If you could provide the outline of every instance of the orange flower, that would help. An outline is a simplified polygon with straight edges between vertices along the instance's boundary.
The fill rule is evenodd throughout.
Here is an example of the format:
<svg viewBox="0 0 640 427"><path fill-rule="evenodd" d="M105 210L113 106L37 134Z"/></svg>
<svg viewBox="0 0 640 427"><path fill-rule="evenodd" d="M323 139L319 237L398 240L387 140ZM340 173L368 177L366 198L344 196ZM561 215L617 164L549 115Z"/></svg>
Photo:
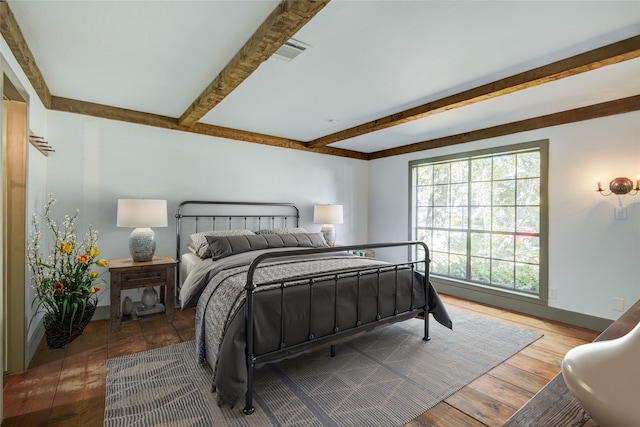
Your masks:
<svg viewBox="0 0 640 427"><path fill-rule="evenodd" d="M61 291L64 287L64 285L60 282L55 282L53 288L56 291Z"/></svg>
<svg viewBox="0 0 640 427"><path fill-rule="evenodd" d="M73 248L73 244L70 242L64 242L60 244L59 249L61 252L66 253L68 254L72 252Z"/></svg>
<svg viewBox="0 0 640 427"><path fill-rule="evenodd" d="M92 247L89 254L91 258L96 258L100 253L97 247Z"/></svg>
<svg viewBox="0 0 640 427"><path fill-rule="evenodd" d="M96 285L92 286L92 287L90 291L91 294L93 294L100 291L101 290L100 286Z"/></svg>
<svg viewBox="0 0 640 427"><path fill-rule="evenodd" d="M95 271L92 271L90 274L90 278L93 279L97 278L99 275L99 273Z"/></svg>
<svg viewBox="0 0 640 427"><path fill-rule="evenodd" d="M104 259L101 259L97 261L96 264L97 265L100 267L107 267L108 265L108 261Z"/></svg>
<svg viewBox="0 0 640 427"><path fill-rule="evenodd" d="M78 262L82 264L86 264L88 263L90 258L89 257L87 254L84 254L78 257Z"/></svg>

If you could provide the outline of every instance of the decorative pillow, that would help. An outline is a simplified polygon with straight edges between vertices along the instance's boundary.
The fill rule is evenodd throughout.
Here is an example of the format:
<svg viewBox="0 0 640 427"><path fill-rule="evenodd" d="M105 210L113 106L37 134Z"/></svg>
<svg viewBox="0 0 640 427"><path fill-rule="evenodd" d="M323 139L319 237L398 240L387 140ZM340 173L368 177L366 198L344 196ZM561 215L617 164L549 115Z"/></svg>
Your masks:
<svg viewBox="0 0 640 427"><path fill-rule="evenodd" d="M295 227L297 228L284 228L266 229L262 229L257 232L257 234L265 235L268 234L308 234L308 231L306 229L299 227Z"/></svg>
<svg viewBox="0 0 640 427"><path fill-rule="evenodd" d="M206 236L213 261L219 259L236 254L255 250L271 248L300 247L307 247L311 248L322 247L328 247L321 233L299 233L295 234L278 234L256 235L226 236Z"/></svg>
<svg viewBox="0 0 640 427"><path fill-rule="evenodd" d="M192 234L190 236L193 244L195 248L195 252L199 257L203 259L211 257L211 253L209 249L209 245L206 238L208 236L228 236L251 235L255 235L255 233L249 230L241 229L237 229L233 230L219 230L209 231Z"/></svg>

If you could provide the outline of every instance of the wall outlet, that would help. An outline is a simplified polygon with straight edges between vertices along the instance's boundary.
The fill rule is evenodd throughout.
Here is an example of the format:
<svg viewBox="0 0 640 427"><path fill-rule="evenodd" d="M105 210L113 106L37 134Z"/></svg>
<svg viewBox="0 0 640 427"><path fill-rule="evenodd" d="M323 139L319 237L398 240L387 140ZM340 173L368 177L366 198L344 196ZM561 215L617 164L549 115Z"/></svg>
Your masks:
<svg viewBox="0 0 640 427"><path fill-rule="evenodd" d="M615 311L620 311L620 312L624 311L624 299L622 298L616 298L614 297L612 301L612 309Z"/></svg>
<svg viewBox="0 0 640 427"><path fill-rule="evenodd" d="M550 290L549 288L549 299L557 299L557 289L555 289L551 288Z"/></svg>

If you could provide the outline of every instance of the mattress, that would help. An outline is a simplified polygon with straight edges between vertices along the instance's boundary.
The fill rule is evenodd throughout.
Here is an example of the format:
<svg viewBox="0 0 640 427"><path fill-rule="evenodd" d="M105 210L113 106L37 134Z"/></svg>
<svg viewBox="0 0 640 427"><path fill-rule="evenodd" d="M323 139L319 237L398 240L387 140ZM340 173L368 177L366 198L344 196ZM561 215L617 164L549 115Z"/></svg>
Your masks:
<svg viewBox="0 0 640 427"><path fill-rule="evenodd" d="M189 252L188 253L184 253L181 257L180 270L181 268L181 282L178 286L182 286L187 277L199 263L202 263L203 261L199 256L193 253Z"/></svg>

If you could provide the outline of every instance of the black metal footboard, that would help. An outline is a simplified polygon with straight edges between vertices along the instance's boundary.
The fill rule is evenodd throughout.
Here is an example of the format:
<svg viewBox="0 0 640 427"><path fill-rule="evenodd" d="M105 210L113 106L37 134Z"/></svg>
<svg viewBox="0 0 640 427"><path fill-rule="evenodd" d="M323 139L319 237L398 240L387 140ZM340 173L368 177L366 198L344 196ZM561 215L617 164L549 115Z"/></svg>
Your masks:
<svg viewBox="0 0 640 427"><path fill-rule="evenodd" d="M334 352L333 344L347 337L373 329L383 325L402 321L422 314L424 318L424 340L429 341L429 280L429 250L423 242L399 242L392 243L269 252L258 256L249 267L247 278L245 307L246 337L247 391L244 413L248 415L254 413L253 398L254 369L268 362L299 354L323 344L330 344ZM254 283L254 274L259 265L265 261L284 257L322 254L326 253L396 247L423 248L424 260L337 270L314 275L304 275L268 283ZM279 285L280 305L280 342L276 349L256 350L254 338L255 327L254 294L261 286L275 286ZM285 343L286 329L285 316L288 290L301 286L308 286L308 327L305 340L291 344ZM322 293L333 292L332 304L333 326L330 332L318 333L318 327L314 323L314 312L318 304L326 304L326 300L322 300L313 293L318 286L322 286ZM339 314L344 312L345 298L339 297L339 290L347 286L347 281L355 296L350 299L353 307L349 306L349 320L340 319ZM377 307L371 307L363 302L365 298L361 295L365 282L370 295L373 292ZM424 300L415 296L413 291L417 285L423 290ZM289 286L295 282L298 286ZM371 297L367 301L372 302Z"/></svg>

